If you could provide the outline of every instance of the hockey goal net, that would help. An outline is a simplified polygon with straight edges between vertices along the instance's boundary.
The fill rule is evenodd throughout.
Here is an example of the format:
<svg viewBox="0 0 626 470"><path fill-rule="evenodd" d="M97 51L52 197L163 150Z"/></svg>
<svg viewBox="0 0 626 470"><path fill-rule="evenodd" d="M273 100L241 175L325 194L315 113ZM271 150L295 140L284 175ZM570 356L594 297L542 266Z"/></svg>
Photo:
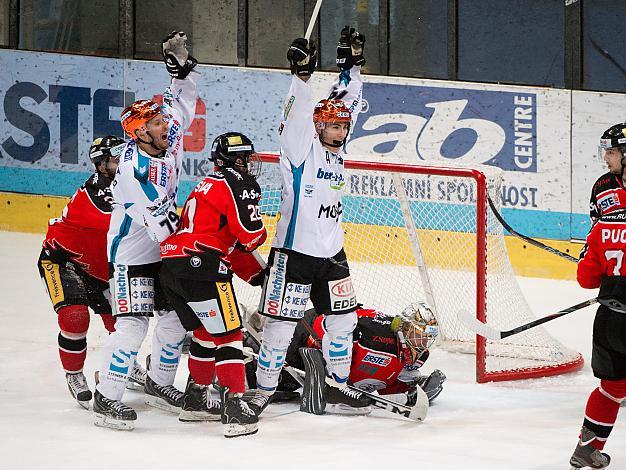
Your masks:
<svg viewBox="0 0 626 470"><path fill-rule="evenodd" d="M501 171L487 166L480 169L364 162L351 160L345 162L343 209L344 244L358 301L368 308L375 308L392 315L400 312L411 302L425 300L434 308L440 327L437 347L476 355L476 381L481 382L509 380L555 375L579 369L583 364L582 356L561 344L540 327L497 341L491 341L473 334L457 321L457 312L462 309L475 313L478 319L497 329L509 329L535 319L519 287L508 256L502 227L488 207L487 193L498 208L500 201ZM259 252L266 258L274 235L280 202L281 179L277 155L262 154L263 165L259 181L262 189L261 210L269 239ZM236 290L239 301L246 306L258 305L261 290L236 280Z"/></svg>

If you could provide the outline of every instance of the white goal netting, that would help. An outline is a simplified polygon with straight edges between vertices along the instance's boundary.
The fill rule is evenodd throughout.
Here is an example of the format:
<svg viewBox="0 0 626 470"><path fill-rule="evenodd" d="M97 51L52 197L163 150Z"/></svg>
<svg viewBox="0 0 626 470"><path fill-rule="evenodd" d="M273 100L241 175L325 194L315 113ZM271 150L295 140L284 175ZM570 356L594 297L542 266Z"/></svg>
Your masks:
<svg viewBox="0 0 626 470"><path fill-rule="evenodd" d="M583 364L580 354L563 346L540 327L535 328L499 341L480 341L457 320L457 312L461 309L477 314L477 295L484 300L486 322L496 329L509 329L535 319L519 287L508 257L503 229L480 194L477 182L472 176L454 176L441 167L398 167L393 165L346 162L346 179L343 202L344 243L358 300L366 307L378 309L389 314L398 313L411 302L426 300L434 307L440 327L440 335L436 346L460 352L477 354L477 377L478 381L503 380L555 374L578 368ZM277 163L264 162L260 182L262 189L261 212L268 231L268 241L259 251L266 259L275 230L276 216L279 209L281 179ZM499 170L482 166L479 170L486 176L487 192L499 209L501 177ZM249 306L258 304L261 291L236 279L235 287L240 303ZM477 234L477 210L480 206L486 211L486 224L483 237ZM486 283L483 295L477 283L477 269L484 277ZM411 173L418 168L421 174Z"/></svg>

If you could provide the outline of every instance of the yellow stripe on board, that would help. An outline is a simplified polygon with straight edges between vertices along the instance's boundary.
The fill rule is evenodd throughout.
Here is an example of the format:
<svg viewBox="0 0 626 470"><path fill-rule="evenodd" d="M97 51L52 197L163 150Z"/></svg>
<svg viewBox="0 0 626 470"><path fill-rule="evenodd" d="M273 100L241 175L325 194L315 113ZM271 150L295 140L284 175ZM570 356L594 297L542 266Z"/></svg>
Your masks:
<svg viewBox="0 0 626 470"><path fill-rule="evenodd" d="M403 228L349 223L344 223L345 247L348 259L356 262L365 261L373 263L389 263L405 265L413 265L415 261L406 232ZM39 233L46 233L49 218L59 217L69 198L0 192L0 230ZM576 264L529 245L517 238L506 236L505 241L510 260L516 275L560 279L576 279ZM420 244L428 265L448 264L453 261L456 270L472 270L475 263L473 237L469 234L429 230L419 230ZM538 240L570 255L577 257L582 247L581 243L543 239ZM258 250L264 254L268 253L275 233L276 217L262 216L268 231L267 242Z"/></svg>

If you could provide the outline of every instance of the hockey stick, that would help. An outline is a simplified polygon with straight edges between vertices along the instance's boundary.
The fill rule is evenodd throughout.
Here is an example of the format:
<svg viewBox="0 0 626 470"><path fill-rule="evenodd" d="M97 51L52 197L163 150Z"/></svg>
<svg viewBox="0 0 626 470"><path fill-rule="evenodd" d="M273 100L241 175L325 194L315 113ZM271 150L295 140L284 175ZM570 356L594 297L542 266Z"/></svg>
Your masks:
<svg viewBox="0 0 626 470"><path fill-rule="evenodd" d="M305 38L307 41L311 38L310 37L315 24L318 17L321 6L323 0L317 0L310 20L305 34Z"/></svg>
<svg viewBox="0 0 626 470"><path fill-rule="evenodd" d="M421 387L416 387L417 397L417 403L412 407L406 406L365 391L351 385L347 385L348 388L359 392L369 397L374 406L405 417L413 421L422 421L426 418L429 407L429 402L428 397ZM285 364L284 368L299 384L304 385L305 372ZM246 318L244 316L242 323L247 332L260 344L261 340L258 332L249 326ZM248 354L258 361L258 354L244 350L244 354Z"/></svg>
<svg viewBox="0 0 626 470"><path fill-rule="evenodd" d="M491 340L499 340L519 333L535 327L591 305L597 302L598 298L593 298L559 311L509 330L500 331L493 328L486 324L481 322L474 316L464 309L457 313L458 320L467 328L476 334Z"/></svg>
<svg viewBox="0 0 626 470"><path fill-rule="evenodd" d="M503 218L496 208L490 196L487 196L489 205L496 218L505 229L513 235L525 241L534 246L547 251L553 254L572 262L577 263L578 259L568 254L540 242L534 239L519 233L514 230Z"/></svg>

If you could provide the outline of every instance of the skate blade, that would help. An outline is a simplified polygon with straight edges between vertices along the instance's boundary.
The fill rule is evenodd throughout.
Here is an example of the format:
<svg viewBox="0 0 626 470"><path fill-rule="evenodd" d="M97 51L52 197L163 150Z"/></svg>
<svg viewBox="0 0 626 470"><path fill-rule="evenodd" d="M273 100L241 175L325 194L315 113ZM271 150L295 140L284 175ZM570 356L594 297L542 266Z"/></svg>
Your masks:
<svg viewBox="0 0 626 470"><path fill-rule="evenodd" d="M120 420L109 417L96 413L95 416L94 423L96 426L106 428L123 431L132 431L134 428L134 420Z"/></svg>
<svg viewBox="0 0 626 470"><path fill-rule="evenodd" d="M248 424L238 424L232 423L230 424L226 424L224 430L224 437L229 438L237 437L242 436L254 434L258 432L258 423Z"/></svg>
<svg viewBox="0 0 626 470"><path fill-rule="evenodd" d="M129 380L126 385L126 389L136 391L144 391L144 387L143 384Z"/></svg>
<svg viewBox="0 0 626 470"><path fill-rule="evenodd" d="M212 414L207 412L201 411L188 411L182 410L179 415L179 421L184 422L198 422L217 421L221 421L221 414Z"/></svg>
<svg viewBox="0 0 626 470"><path fill-rule="evenodd" d="M167 412L179 414L181 411L181 407L177 407L169 403L161 398L150 395L146 395L145 400L146 404L153 407Z"/></svg>
<svg viewBox="0 0 626 470"><path fill-rule="evenodd" d="M341 415L356 416L362 416L369 415L373 409L369 406L356 408L343 404L333 404L327 403L325 410L326 413Z"/></svg>
<svg viewBox="0 0 626 470"><path fill-rule="evenodd" d="M83 408L87 410L89 410L90 405L90 401L89 400L85 401L77 400L77 403Z"/></svg>

